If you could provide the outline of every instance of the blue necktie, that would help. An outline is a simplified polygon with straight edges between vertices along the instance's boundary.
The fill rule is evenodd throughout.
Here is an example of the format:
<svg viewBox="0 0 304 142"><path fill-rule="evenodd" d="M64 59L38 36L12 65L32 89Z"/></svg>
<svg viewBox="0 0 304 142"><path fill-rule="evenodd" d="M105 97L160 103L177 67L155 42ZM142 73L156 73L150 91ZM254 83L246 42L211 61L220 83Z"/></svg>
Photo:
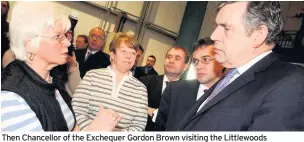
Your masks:
<svg viewBox="0 0 304 142"><path fill-rule="evenodd" d="M237 69L230 69L229 71L222 80L218 83L216 87L211 94L200 106L197 112L199 112L199 110L213 98L223 89L228 85L229 85L230 81L234 75L238 74L238 73Z"/></svg>

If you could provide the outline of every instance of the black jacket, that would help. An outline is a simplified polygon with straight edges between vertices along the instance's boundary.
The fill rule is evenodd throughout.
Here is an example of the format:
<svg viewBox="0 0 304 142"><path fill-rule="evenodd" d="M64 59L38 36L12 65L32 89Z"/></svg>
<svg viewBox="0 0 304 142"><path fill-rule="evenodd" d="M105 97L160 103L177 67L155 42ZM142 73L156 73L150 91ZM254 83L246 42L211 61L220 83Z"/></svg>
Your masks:
<svg viewBox="0 0 304 142"><path fill-rule="evenodd" d="M85 57L87 50L88 49L78 49L80 50L75 50L76 59L79 64L80 75L82 79L83 78L86 72L92 69L106 68L106 67L110 65L109 55L100 50L94 54L88 57L88 58L85 62Z"/></svg>
<svg viewBox="0 0 304 142"><path fill-rule="evenodd" d="M164 75L148 75L150 76L145 76L140 78L139 80L146 86L148 95L148 107L154 108L158 108L159 107L162 95L162 88ZM148 131L154 131L154 122L152 122L152 117L150 116L148 116L148 119L147 124L145 130Z"/></svg>
<svg viewBox="0 0 304 142"><path fill-rule="evenodd" d="M65 90L63 82L57 79L57 77L53 77L53 84L49 84L43 79L33 70L27 65L23 62L19 60L16 60L9 64L6 68L4 72L2 72L2 76L1 80L2 82L1 86L1 90L11 91L17 94L25 100L29 106L35 113L41 124L44 131L68 131L69 129L63 114L62 113L60 105L55 96L55 91L57 88L62 97L72 112L73 112L71 105L71 99L69 95Z"/></svg>

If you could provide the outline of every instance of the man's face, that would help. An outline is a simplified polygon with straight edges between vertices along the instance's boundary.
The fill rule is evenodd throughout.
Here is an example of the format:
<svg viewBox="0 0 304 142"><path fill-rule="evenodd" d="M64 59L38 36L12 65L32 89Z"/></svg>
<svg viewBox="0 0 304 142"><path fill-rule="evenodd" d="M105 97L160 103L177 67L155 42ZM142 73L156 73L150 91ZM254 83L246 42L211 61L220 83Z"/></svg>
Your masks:
<svg viewBox="0 0 304 142"><path fill-rule="evenodd" d="M166 56L165 61L165 67L164 65L165 70L165 74L177 75L179 76L188 68L188 64L186 63L185 62L185 54L182 50L178 49L177 49L171 48L173 49L170 49Z"/></svg>
<svg viewBox="0 0 304 142"><path fill-rule="evenodd" d="M254 50L253 45L253 39L249 36L247 36L244 26L244 15L247 6L247 2L235 2L237 3L228 4L223 7L222 8L217 15L216 20L217 26L213 33L212 32L211 38L215 43L215 59L224 66L228 68L234 68L238 67L242 65L250 60Z"/></svg>
<svg viewBox="0 0 304 142"><path fill-rule="evenodd" d="M151 57L148 57L146 62L146 66L149 67L153 67L155 64L155 59Z"/></svg>
<svg viewBox="0 0 304 142"><path fill-rule="evenodd" d="M8 2L6 1L1 1L1 15L2 15L8 12Z"/></svg>
<svg viewBox="0 0 304 142"><path fill-rule="evenodd" d="M95 28L91 30L88 37L89 45L89 49L94 51L103 50L103 48L105 41L105 34L103 30L96 28Z"/></svg>
<svg viewBox="0 0 304 142"><path fill-rule="evenodd" d="M138 50L134 64L134 66L138 66L137 65L141 58L143 53L141 50Z"/></svg>
<svg viewBox="0 0 304 142"><path fill-rule="evenodd" d="M85 39L81 37L77 37L76 42L76 49L83 49L87 47L88 43L85 43Z"/></svg>
<svg viewBox="0 0 304 142"><path fill-rule="evenodd" d="M204 46L200 48L199 48L195 51L193 53L192 61L196 61L195 70L197 79L200 83L210 87L220 79L222 75L223 66L214 60L214 46L212 45L208 46Z"/></svg>

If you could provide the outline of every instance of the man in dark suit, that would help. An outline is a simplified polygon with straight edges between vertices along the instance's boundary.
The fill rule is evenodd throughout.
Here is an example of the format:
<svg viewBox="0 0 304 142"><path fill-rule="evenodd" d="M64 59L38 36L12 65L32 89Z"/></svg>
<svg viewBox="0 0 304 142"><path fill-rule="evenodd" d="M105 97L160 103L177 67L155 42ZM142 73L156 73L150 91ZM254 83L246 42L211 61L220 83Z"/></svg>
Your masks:
<svg viewBox="0 0 304 142"><path fill-rule="evenodd" d="M139 67L140 70L146 74L144 75L158 75L157 71L155 70L153 66L155 65L156 61L156 59L154 55L149 55L151 56L148 56L146 63L146 65L142 67Z"/></svg>
<svg viewBox="0 0 304 142"><path fill-rule="evenodd" d="M178 46L173 46L173 47L169 49L166 55L164 69L165 67L165 74L163 75L155 75L145 76L139 79L147 88L148 96L148 119L145 131L151 131L155 130L154 128L154 124L156 117L156 116L160 102L161 98L161 95L163 91L166 87L166 82L176 81L180 79L180 77L184 71L188 68L189 53L188 52L185 48Z"/></svg>
<svg viewBox="0 0 304 142"><path fill-rule="evenodd" d="M304 130L304 70L300 67L279 61L276 54L272 52L283 26L283 22L279 2L271 2L265 1L261 2L256 1L252 2L220 2L218 6L219 11L216 18L217 27L210 37L215 41L215 59L230 70L219 82L206 92L189 111L185 116L181 122L179 130L192 131L266 131L273 130L277 131L296 130Z"/></svg>
<svg viewBox="0 0 304 142"><path fill-rule="evenodd" d="M104 30L98 27L96 27L92 29L91 28L88 38L89 45L88 48L84 49L75 50L75 53L78 64L79 62L79 67L81 79L85 74L86 72L92 69L106 68L106 67L110 65L109 56L109 55L103 52L103 50L105 42L105 34Z"/></svg>
<svg viewBox="0 0 304 142"><path fill-rule="evenodd" d="M204 91L208 89L218 81L222 77L223 71L223 66L214 60L214 42L209 38L200 39L193 47L194 51L192 57L191 62L195 70L196 80L182 80L174 82L168 84L162 96L155 124L156 125L155 129L159 131L164 131L162 130L171 131L177 130L179 124L183 117L195 103L204 93Z"/></svg>
<svg viewBox="0 0 304 142"><path fill-rule="evenodd" d="M139 44L137 44L139 50L138 50L136 58L134 64L133 68L131 68L131 71L133 76L138 79L141 77L146 75L144 71L140 69L137 65L140 60L141 60L144 50L144 48Z"/></svg>

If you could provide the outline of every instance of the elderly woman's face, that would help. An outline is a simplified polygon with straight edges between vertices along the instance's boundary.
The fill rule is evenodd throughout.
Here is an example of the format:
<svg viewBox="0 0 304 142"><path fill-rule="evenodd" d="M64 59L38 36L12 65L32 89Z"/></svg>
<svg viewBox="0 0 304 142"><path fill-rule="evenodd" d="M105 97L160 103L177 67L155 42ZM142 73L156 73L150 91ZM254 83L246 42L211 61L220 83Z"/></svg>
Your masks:
<svg viewBox="0 0 304 142"><path fill-rule="evenodd" d="M59 20L55 23L54 27L50 26L45 29L39 37L41 37L40 45L36 54L35 58L37 57L47 64L59 65L64 64L66 63L68 55L68 47L70 46L70 42L66 37L64 31L63 25L61 20Z"/></svg>
<svg viewBox="0 0 304 142"><path fill-rule="evenodd" d="M116 53L111 53L111 56L113 56L113 61L116 66L117 69L123 72L127 72L133 67L137 53L135 49L130 48L124 44L121 44L120 48L117 48Z"/></svg>

